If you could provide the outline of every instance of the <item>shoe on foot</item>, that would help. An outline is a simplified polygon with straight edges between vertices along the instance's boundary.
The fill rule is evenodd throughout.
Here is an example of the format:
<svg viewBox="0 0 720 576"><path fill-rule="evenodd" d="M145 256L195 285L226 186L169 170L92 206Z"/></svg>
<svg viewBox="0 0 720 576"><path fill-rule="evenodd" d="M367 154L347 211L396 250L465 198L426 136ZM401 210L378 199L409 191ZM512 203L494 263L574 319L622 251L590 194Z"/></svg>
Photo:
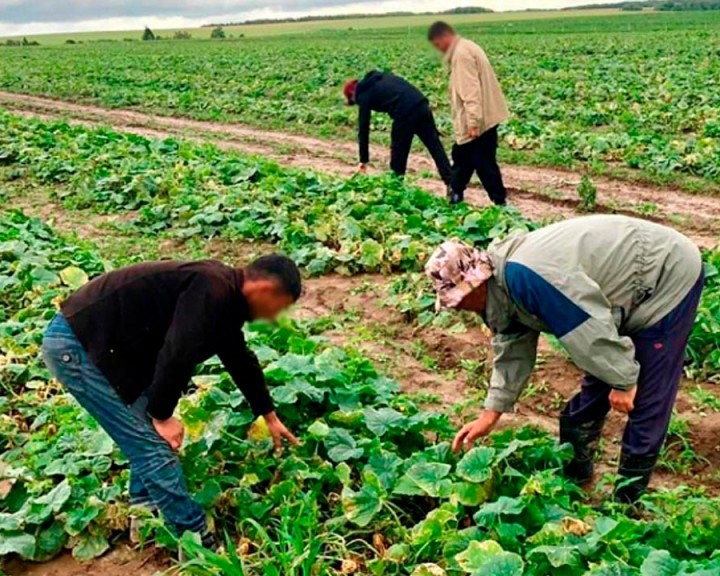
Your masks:
<svg viewBox="0 0 720 576"><path fill-rule="evenodd" d="M142 544L143 540L143 532L148 522L158 511L157 507L154 504L144 503L142 504L133 504L134 511L131 514L129 521L129 539L131 544L136 545Z"/></svg>

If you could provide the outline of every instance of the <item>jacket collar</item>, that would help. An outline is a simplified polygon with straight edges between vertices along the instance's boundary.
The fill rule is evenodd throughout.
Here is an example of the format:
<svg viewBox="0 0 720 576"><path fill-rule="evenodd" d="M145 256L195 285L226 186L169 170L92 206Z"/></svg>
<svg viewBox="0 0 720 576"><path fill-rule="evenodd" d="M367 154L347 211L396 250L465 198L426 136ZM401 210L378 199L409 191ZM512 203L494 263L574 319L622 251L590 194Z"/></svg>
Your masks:
<svg viewBox="0 0 720 576"><path fill-rule="evenodd" d="M245 277L243 269L239 268L233 268L236 283L237 297L237 301L239 306L239 310L243 321L250 321L250 313L249 306L242 290Z"/></svg>
<svg viewBox="0 0 720 576"><path fill-rule="evenodd" d="M444 62L448 65L450 65L455 52L459 43L462 39L461 35L457 35L444 57Z"/></svg>

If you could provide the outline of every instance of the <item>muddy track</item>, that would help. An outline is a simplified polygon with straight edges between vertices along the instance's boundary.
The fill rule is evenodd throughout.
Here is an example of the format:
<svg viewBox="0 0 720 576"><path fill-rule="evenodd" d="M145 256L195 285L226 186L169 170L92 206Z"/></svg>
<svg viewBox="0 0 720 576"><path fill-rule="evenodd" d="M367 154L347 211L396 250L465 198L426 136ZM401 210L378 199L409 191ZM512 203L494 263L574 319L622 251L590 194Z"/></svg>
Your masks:
<svg viewBox="0 0 720 576"><path fill-rule="evenodd" d="M109 125L117 129L153 137L178 136L201 142L211 142L220 147L271 158L284 165L349 176L355 171L356 147L354 143L334 141L239 126L152 115L128 110L114 110L25 95L0 92L0 105L14 113L51 119L63 118L91 126ZM695 195L672 189L664 189L607 179L597 179L598 201L597 211L630 214L669 224L683 231L704 249L716 246L720 237L720 197ZM528 217L540 220L556 220L580 214L577 190L581 177L576 173L553 169L518 166L504 166L503 172L511 194L511 202ZM445 194L442 183L421 176L435 170L431 162L425 155L413 154L410 163L410 173L418 185L436 194ZM468 201L477 205L490 204L483 190L475 188L468 191ZM388 161L387 149L373 146L372 153L376 166L386 166Z"/></svg>

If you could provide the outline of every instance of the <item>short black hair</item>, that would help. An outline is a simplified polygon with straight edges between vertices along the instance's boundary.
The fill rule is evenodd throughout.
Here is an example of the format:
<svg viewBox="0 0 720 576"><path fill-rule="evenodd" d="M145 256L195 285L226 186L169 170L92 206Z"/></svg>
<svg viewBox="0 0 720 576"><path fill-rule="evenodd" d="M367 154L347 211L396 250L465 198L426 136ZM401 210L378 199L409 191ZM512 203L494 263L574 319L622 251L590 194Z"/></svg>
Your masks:
<svg viewBox="0 0 720 576"><path fill-rule="evenodd" d="M250 279L255 279L262 278L275 280L286 295L291 295L294 301L298 300L302 293L302 281L300 272L295 262L288 257L280 254L271 254L259 258L254 261L245 268L245 274Z"/></svg>
<svg viewBox="0 0 720 576"><path fill-rule="evenodd" d="M432 41L438 38L447 34L455 34L454 28L449 24L443 21L436 21L429 27L428 32L428 40Z"/></svg>

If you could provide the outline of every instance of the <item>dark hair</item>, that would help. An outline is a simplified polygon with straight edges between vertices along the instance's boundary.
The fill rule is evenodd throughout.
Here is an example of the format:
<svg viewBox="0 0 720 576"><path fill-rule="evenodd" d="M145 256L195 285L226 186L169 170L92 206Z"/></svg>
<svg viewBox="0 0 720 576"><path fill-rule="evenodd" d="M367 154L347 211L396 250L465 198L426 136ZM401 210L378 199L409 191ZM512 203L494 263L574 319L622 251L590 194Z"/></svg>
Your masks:
<svg viewBox="0 0 720 576"><path fill-rule="evenodd" d="M436 21L429 27L428 34L428 40L432 41L438 38L447 34L455 35L455 31L453 27L447 23L443 21Z"/></svg>
<svg viewBox="0 0 720 576"><path fill-rule="evenodd" d="M293 300L297 301L300 297L302 292L302 283L300 271L294 261L283 255L277 254L273 254L258 258L245 268L245 274L250 279L255 279L262 278L275 280L279 285L283 292L292 296Z"/></svg>

